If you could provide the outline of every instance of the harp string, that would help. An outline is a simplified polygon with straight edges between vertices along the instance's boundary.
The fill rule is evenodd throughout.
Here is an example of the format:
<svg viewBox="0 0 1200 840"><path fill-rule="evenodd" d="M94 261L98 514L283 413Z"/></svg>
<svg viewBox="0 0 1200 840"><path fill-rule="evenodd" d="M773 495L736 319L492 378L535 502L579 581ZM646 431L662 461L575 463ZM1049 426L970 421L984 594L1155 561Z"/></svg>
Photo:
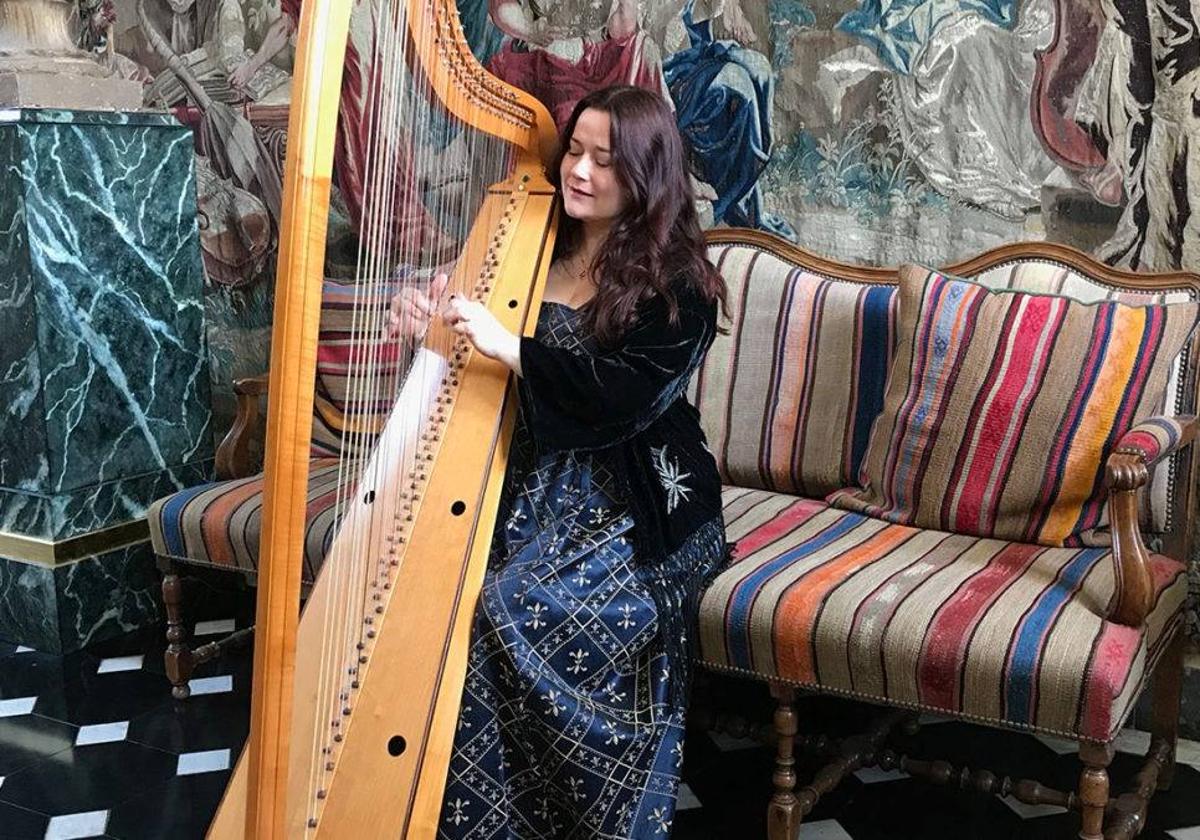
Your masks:
<svg viewBox="0 0 1200 840"><path fill-rule="evenodd" d="M379 618L374 608L386 603L392 579L406 558L402 547L384 542L408 516L413 479L428 471L419 446L432 425L427 395L409 405L400 396L433 394L440 383L456 347L451 331L434 328L424 340L412 330L410 315L393 341L384 339L391 294L427 290L438 271L449 271L453 283L445 292L470 296L487 256L488 238L470 236L474 223L495 230L501 202L487 200L489 186L511 174L512 154L505 142L468 127L455 117L454 102L442 112L430 77L421 70L411 37L443 37L430 3L404 0L372 0L372 43L364 60L365 173L344 391L336 401L344 409L335 511L336 538L321 574L332 575L332 595L322 629L317 727L310 745L310 812L319 813L318 792L328 788L337 735L344 730L354 703L361 651ZM382 435L372 420L385 405L412 415L388 418L403 433ZM444 169L449 165L471 164L460 191L445 188L458 174ZM404 492L379 495L370 505L365 496L390 482ZM465 102L465 93L454 89L449 95ZM429 557L421 562L446 562L447 558ZM411 26L405 13L417 14Z"/></svg>
<svg viewBox="0 0 1200 840"><path fill-rule="evenodd" d="M368 72L364 97L366 129L366 171L359 238L346 374L345 411L342 427L335 518L341 522L351 502L349 494L359 485L363 431L354 427L354 408L371 405L370 383L375 346L361 342L367 327L361 322L370 315L368 304L372 298L371 278L379 274L377 241L387 218L379 204L381 165L388 133L383 128L393 101L380 95L378 69L394 62L397 40L386 32L390 0L385 0L374 31L384 34L371 40L367 60L362 69ZM313 736L309 795L316 796L330 773L324 757L332 757L332 739L341 725L339 702L352 701L354 682L359 666L356 644L349 643L355 636L356 610L352 609L355 576L351 567L362 558L363 537L358 517L350 519L350 534L334 543L333 556L326 559L326 571L333 576L333 593L323 629L321 677L318 690L319 725Z"/></svg>

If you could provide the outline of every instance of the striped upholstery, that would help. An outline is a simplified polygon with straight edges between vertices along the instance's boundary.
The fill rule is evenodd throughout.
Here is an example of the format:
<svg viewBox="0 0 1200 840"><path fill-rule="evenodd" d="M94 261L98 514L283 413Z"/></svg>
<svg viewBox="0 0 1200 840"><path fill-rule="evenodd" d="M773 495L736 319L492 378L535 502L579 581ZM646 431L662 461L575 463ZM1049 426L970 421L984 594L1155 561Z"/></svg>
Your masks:
<svg viewBox="0 0 1200 840"><path fill-rule="evenodd" d="M971 278L989 288L1061 294L1085 303L1109 300L1135 305L1154 303L1173 303L1195 300L1195 295L1191 288L1152 294L1115 288L1080 274L1060 264L1044 259L1025 259L998 266ZM1171 487L1175 479L1176 464L1173 458L1152 474L1147 489L1140 496L1144 529L1154 534L1172 531ZM1184 360L1178 357L1172 365L1165 390L1163 402L1158 411L1169 416L1194 412L1182 373Z"/></svg>
<svg viewBox="0 0 1200 840"><path fill-rule="evenodd" d="M716 246L708 254L727 280L732 323L729 335L719 335L692 382L689 397L700 412L706 436L725 480L736 485L821 496L852 482L868 440L871 425L880 410L894 338L895 288L822 276L797 267L769 253L745 246Z"/></svg>
<svg viewBox="0 0 1200 840"><path fill-rule="evenodd" d="M148 511L152 545L157 555L183 562L217 566L248 572L257 571L261 526L263 478L261 474L250 478L212 483L187 489L155 502ZM333 535L335 506L338 496L340 470L338 459L313 459L310 465L307 508L303 578L307 583L314 580Z"/></svg>
<svg viewBox="0 0 1200 840"><path fill-rule="evenodd" d="M936 711L980 721L1105 742L1120 728L1150 670L1180 620L1188 582L1182 564L1153 556L1154 606L1144 629L1119 626L1102 618L1114 592L1112 555L1104 548L1052 548L911 528L831 508L818 501L747 488L725 488L724 505L729 540L736 543L735 560L705 592L700 611L700 656L707 665L872 701Z"/></svg>
<svg viewBox="0 0 1200 840"><path fill-rule="evenodd" d="M1084 304L1062 296L990 291L981 285L910 265L901 270L900 341L881 416L876 423L860 475L860 487L831 494L831 504L898 523L1049 545L1091 543L1089 532L1105 524L1104 462L1120 435L1159 406L1171 365L1191 334L1197 318L1196 303L1134 306L1108 301Z"/></svg>
<svg viewBox="0 0 1200 840"><path fill-rule="evenodd" d="M1140 456L1147 466L1152 465L1176 451L1183 437L1183 423L1195 422L1195 417L1172 417L1154 416L1141 422L1123 434L1116 445L1116 452L1135 454Z"/></svg>
<svg viewBox="0 0 1200 840"><path fill-rule="evenodd" d="M730 334L718 337L688 394L701 413L704 429L725 480L731 484L823 497L837 488L855 484L872 422L882 406L884 384L895 342L895 286L868 284L814 273L750 243L711 244L708 256L727 280L731 313ZM1038 258L1005 263L971 278L990 288L1062 294L1084 302L1115 300L1133 304L1193 300L1190 289L1152 295L1115 289L1050 260ZM1143 524L1156 534L1170 530L1170 487L1176 475L1173 458L1153 473L1144 501ZM1177 360L1172 366L1161 413L1169 416L1193 412Z"/></svg>
<svg viewBox="0 0 1200 840"><path fill-rule="evenodd" d="M374 439L374 430L388 415L396 390L396 377L405 362L393 342L364 343L354 335L380 335L392 293L390 289L377 289L366 298L353 286L326 280L323 287L317 356L314 417L309 478L303 577L307 583L314 580L332 536L340 481L347 484L355 473L356 453L365 453ZM224 567L252 573L257 570L262 508L262 474L245 479L217 482L189 488L153 503L148 513L152 544L156 554L181 562ZM342 435L342 418L348 411L368 419L361 434ZM372 372L369 379L349 374L368 362Z"/></svg>
<svg viewBox="0 0 1200 840"><path fill-rule="evenodd" d="M374 438L374 433L343 435L342 417L348 412L357 417L370 417L379 422L385 419L393 403L397 376L403 360L398 343L390 341L365 343L356 335L381 335L392 294L392 289L374 289L365 294L354 286L326 280L323 286L316 369L314 422L311 449L313 458L336 457L342 454L365 454ZM363 370L371 370L369 375L362 375Z"/></svg>

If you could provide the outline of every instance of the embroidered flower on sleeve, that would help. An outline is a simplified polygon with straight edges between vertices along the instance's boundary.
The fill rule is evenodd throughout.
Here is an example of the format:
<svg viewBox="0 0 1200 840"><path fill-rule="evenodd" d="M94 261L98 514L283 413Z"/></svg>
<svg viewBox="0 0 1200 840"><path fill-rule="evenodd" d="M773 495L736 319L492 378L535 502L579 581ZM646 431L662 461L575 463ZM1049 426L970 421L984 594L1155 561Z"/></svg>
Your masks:
<svg viewBox="0 0 1200 840"><path fill-rule="evenodd" d="M686 485L685 480L691 477L690 473L682 471L679 465L678 459L670 460L667 454L667 446L658 447L650 447L654 460L654 466L658 474L660 482L667 494L667 513L671 514L681 501L688 501L692 489Z"/></svg>

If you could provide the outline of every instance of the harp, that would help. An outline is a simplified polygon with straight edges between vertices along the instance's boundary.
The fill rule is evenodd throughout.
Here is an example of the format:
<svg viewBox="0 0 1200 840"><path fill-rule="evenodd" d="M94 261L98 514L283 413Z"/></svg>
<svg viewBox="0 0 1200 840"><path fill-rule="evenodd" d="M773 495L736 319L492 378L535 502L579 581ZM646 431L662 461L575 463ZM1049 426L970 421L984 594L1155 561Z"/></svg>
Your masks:
<svg viewBox="0 0 1200 840"><path fill-rule="evenodd" d="M513 332L531 332L553 245L555 194L543 170L556 144L552 119L537 100L485 73L464 40L453 1L434 0L305 0L300 18L286 161L269 385L262 535L250 734L208 835L213 838L426 838L435 834L465 671L471 619L487 558L515 408L507 368L472 351L436 321L424 335L408 343L381 341L388 297L404 282L424 282L440 267L450 271L450 290L482 300ZM352 7L358 42L363 149L358 261L346 401L317 405L316 416L340 434L348 452L334 536L301 616L299 607L318 327L334 149ZM455 144L472 171L455 198L420 194L421 184L437 180L440 153ZM354 416L344 405L381 405L381 416Z"/></svg>

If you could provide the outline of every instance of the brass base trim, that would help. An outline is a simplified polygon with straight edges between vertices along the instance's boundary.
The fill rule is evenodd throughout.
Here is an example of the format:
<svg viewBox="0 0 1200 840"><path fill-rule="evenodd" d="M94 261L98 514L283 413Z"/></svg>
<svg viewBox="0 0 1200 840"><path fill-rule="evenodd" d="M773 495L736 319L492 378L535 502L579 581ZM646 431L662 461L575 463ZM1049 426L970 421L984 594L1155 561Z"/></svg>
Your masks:
<svg viewBox="0 0 1200 840"><path fill-rule="evenodd" d="M62 540L54 541L8 532L0 531L0 557L48 567L64 565L87 556L98 554L144 541L149 539L149 528L145 518L117 524Z"/></svg>

